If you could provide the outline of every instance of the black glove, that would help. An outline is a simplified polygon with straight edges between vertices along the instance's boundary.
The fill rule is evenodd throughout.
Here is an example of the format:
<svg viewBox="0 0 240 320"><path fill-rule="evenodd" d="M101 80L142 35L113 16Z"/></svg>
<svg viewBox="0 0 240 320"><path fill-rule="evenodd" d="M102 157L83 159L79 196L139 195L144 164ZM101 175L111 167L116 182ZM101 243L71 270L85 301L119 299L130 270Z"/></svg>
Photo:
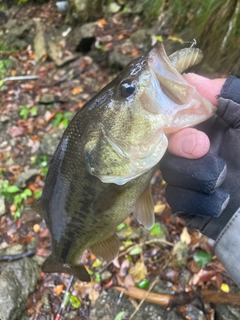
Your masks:
<svg viewBox="0 0 240 320"><path fill-rule="evenodd" d="M209 136L211 143L211 148L207 155L197 160L190 160L174 156L167 152L160 162L160 168L164 179L168 184L166 188L166 198L174 214L184 219L189 227L198 229L204 234L215 240L240 206L240 79L230 76L226 81L221 92L218 102L218 114L196 128L203 131Z"/></svg>

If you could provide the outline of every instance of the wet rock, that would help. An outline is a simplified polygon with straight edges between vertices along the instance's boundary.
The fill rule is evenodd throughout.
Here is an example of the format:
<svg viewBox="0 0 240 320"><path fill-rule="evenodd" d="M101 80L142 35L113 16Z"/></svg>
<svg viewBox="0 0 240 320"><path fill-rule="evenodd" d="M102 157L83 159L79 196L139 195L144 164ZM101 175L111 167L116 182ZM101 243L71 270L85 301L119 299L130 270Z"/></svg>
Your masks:
<svg viewBox="0 0 240 320"><path fill-rule="evenodd" d="M39 103L46 104L51 104L56 102L56 98L53 94L47 93L45 94L43 94L40 98Z"/></svg>
<svg viewBox="0 0 240 320"><path fill-rule="evenodd" d="M200 320L205 320L206 318L206 317L203 312L196 307L192 305L191 305L187 307L186 312L186 317L187 315L189 319ZM228 318L230 319L232 320L232 318Z"/></svg>
<svg viewBox="0 0 240 320"><path fill-rule="evenodd" d="M39 174L39 170L35 169L30 169L30 170L20 173L20 174L17 178L15 182L15 184L18 188L22 188L26 187L28 181L32 178Z"/></svg>
<svg viewBox="0 0 240 320"><path fill-rule="evenodd" d="M52 156L55 151L58 144L61 138L64 131L64 129L58 129L50 133L45 134L42 139L40 149L41 154L49 156Z"/></svg>
<svg viewBox="0 0 240 320"><path fill-rule="evenodd" d="M36 62L40 61L43 57L47 56L47 46L45 38L44 29L41 23L39 18L35 18L34 20L35 24L36 34L34 40L34 46L35 56L34 58Z"/></svg>
<svg viewBox="0 0 240 320"><path fill-rule="evenodd" d="M5 198L2 196L0 196L0 216L1 216L6 213L6 211Z"/></svg>
<svg viewBox="0 0 240 320"><path fill-rule="evenodd" d="M92 320L111 320L115 319L116 315L120 312L124 311L125 313L123 319L128 319L133 312L134 312L135 308L126 296L123 296L122 299L119 299L119 293L112 289L107 290L109 291L103 291L91 310L89 318ZM159 306L144 302L140 309L134 317L133 320L161 320L165 316L165 320L181 320L182 318L177 315L174 311L168 312L166 315L166 309Z"/></svg>
<svg viewBox="0 0 240 320"><path fill-rule="evenodd" d="M25 48L28 44L32 42L30 38L31 38L30 31L33 26L33 22L30 20L26 22L21 25L19 25L17 20L11 19L10 19L6 25L7 27L5 28L9 31L4 35L4 41L8 49L15 49L13 50Z"/></svg>
<svg viewBox="0 0 240 320"><path fill-rule="evenodd" d="M240 308L235 307L231 306L221 305L215 305L216 319L219 320L239 320L240 318Z"/></svg>
<svg viewBox="0 0 240 320"><path fill-rule="evenodd" d="M29 294L34 291L36 285L39 272L39 269L36 262L29 258L25 258L25 259L6 264L2 271L0 275L0 318L2 320L10 320L21 319L21 315L24 310L26 305L26 301Z"/></svg>
<svg viewBox="0 0 240 320"><path fill-rule="evenodd" d="M130 38L134 46L140 49L144 49L145 52L148 52L151 47L151 43L152 41L151 37L153 33L151 32L154 32L150 29L140 29L138 30L132 34Z"/></svg>
<svg viewBox="0 0 240 320"><path fill-rule="evenodd" d="M132 59L129 57L119 52L111 52L109 55L108 63L110 67L123 69L126 65L130 63Z"/></svg>

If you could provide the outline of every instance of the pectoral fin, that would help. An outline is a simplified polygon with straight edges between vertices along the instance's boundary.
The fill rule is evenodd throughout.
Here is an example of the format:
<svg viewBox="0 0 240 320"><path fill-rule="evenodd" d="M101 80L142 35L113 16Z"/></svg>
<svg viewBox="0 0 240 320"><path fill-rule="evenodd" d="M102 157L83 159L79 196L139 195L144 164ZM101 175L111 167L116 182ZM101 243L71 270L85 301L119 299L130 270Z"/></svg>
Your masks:
<svg viewBox="0 0 240 320"><path fill-rule="evenodd" d="M42 267L42 272L53 273L57 272L62 273L66 273L74 276L78 278L79 280L88 282L92 281L88 273L83 264L78 264L74 266L71 266L63 263L55 259L53 255L50 255L43 264Z"/></svg>
<svg viewBox="0 0 240 320"><path fill-rule="evenodd" d="M135 217L138 221L141 224L147 229L149 230L153 226L155 221L154 210L154 205L151 192L151 186L149 185L142 194L141 194L136 203L135 206L133 213Z"/></svg>
<svg viewBox="0 0 240 320"><path fill-rule="evenodd" d="M91 246L90 247L91 252L96 256L100 257L108 262L112 261L118 254L119 250L120 242L116 234L112 234L109 238L105 239L105 240L98 243L94 244Z"/></svg>

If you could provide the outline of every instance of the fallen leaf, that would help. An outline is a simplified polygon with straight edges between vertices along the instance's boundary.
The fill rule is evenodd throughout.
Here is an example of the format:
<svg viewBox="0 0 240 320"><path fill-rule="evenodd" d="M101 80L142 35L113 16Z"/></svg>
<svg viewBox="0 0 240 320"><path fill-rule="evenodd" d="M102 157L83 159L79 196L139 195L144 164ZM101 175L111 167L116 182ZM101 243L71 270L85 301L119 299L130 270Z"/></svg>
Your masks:
<svg viewBox="0 0 240 320"><path fill-rule="evenodd" d="M167 40L168 38L168 40L177 41L181 43L182 45L184 43L183 39L179 37L173 36L168 36Z"/></svg>
<svg viewBox="0 0 240 320"><path fill-rule="evenodd" d="M81 87L75 87L74 89L73 87L72 94L75 95L76 95L84 91L83 90Z"/></svg>
<svg viewBox="0 0 240 320"><path fill-rule="evenodd" d="M144 279L145 278L147 273L147 269L144 263L142 262L137 262L134 266L129 269L129 273L132 277L135 283L137 283Z"/></svg>
<svg viewBox="0 0 240 320"><path fill-rule="evenodd" d="M15 137L23 135L24 131L24 128L19 126L14 126L16 125L12 126L8 131L8 133L11 137Z"/></svg>
<svg viewBox="0 0 240 320"><path fill-rule="evenodd" d="M186 243L188 246L191 242L191 238L189 233L188 232L187 228L185 227L184 227L180 236L180 240L182 243Z"/></svg>
<svg viewBox="0 0 240 320"><path fill-rule="evenodd" d="M40 225L39 224L35 224L33 227L34 232L37 233L40 231Z"/></svg>
<svg viewBox="0 0 240 320"><path fill-rule="evenodd" d="M97 23L98 27L103 28L104 28L105 25L107 25L107 23L105 19L101 19L97 20Z"/></svg>
<svg viewBox="0 0 240 320"><path fill-rule="evenodd" d="M161 202L157 202L157 203L154 207L154 212L157 213L162 213L166 207L166 205Z"/></svg>
<svg viewBox="0 0 240 320"><path fill-rule="evenodd" d="M230 288L229 288L228 284L224 283L222 283L221 287L221 291L228 293L230 292Z"/></svg>
<svg viewBox="0 0 240 320"><path fill-rule="evenodd" d="M54 287L54 292L56 295L60 295L61 294L64 287L64 285L63 284L59 284L61 285L56 285L58 286Z"/></svg>

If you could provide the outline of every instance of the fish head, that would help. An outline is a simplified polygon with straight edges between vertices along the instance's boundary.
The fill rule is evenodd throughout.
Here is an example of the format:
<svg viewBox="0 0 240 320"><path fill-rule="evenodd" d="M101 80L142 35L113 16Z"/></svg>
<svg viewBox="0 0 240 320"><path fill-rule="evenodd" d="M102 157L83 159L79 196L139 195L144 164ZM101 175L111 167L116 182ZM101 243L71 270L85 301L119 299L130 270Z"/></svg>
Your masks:
<svg viewBox="0 0 240 320"><path fill-rule="evenodd" d="M142 56L132 61L106 89L111 93L105 103L98 121L98 128L102 134L92 134L96 141L91 140L86 148L86 157L90 173L97 176L104 182L109 182L121 185L143 174L155 166L160 160L166 151L168 143L167 135L183 128L196 125L212 116L216 109L213 105L198 93L194 87L190 85L176 69L166 54L163 46L160 42L150 52L147 56Z"/></svg>

